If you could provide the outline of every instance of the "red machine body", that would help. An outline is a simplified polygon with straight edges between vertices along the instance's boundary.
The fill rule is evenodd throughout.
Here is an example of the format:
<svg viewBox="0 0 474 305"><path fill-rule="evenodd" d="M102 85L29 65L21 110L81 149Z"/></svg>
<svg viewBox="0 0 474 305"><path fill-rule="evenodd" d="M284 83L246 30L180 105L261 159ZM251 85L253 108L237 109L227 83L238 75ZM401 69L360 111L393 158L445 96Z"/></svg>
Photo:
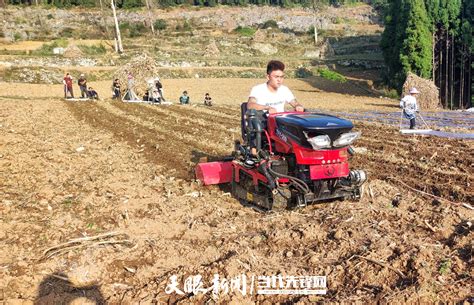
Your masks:
<svg viewBox="0 0 474 305"><path fill-rule="evenodd" d="M287 112L268 115L265 119L263 128L253 126L259 122L247 123L247 118L242 120L244 144L237 143L232 161L201 163L196 166L196 176L204 185L224 183L232 183L232 194L239 199L252 203L266 210L270 210L279 207L289 208L306 205L307 203L335 198L358 198L360 187L366 178L365 171L350 171L349 166L349 161L352 151L349 145L334 147L340 137L351 130L353 126L350 122L339 118L322 114L310 113ZM259 153L259 157L254 164L248 164L248 155L255 130L261 134ZM331 146L323 149L316 149L310 145L310 138L320 136L329 141Z"/></svg>

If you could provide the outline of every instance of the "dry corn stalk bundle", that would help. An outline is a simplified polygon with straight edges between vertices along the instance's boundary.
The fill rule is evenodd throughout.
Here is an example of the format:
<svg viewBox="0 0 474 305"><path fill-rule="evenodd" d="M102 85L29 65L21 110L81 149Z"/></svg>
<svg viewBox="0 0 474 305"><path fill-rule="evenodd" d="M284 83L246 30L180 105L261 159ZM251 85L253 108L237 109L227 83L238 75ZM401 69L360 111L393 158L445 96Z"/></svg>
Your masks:
<svg viewBox="0 0 474 305"><path fill-rule="evenodd" d="M220 52L216 44L215 40L211 40L211 41L206 48L205 52L204 57L218 57L220 53Z"/></svg>
<svg viewBox="0 0 474 305"><path fill-rule="evenodd" d="M416 96L419 107L423 110L433 110L439 108L439 92L436 86L431 80L427 80L420 77L412 73L409 73L403 86L403 96L407 95L411 87L412 88L414 87L421 93Z"/></svg>
<svg viewBox="0 0 474 305"><path fill-rule="evenodd" d="M67 58L78 58L82 56L83 56L83 52L81 50L77 45L73 44L70 44L65 50L63 56Z"/></svg>
<svg viewBox="0 0 474 305"><path fill-rule="evenodd" d="M128 79L128 74L130 71L134 79L134 91L139 97L144 95L147 89L147 80L158 77L158 66L156 62L153 58L148 55L146 53L133 57L130 62L118 69L114 74L114 79L118 79L122 85L124 89L127 87Z"/></svg>

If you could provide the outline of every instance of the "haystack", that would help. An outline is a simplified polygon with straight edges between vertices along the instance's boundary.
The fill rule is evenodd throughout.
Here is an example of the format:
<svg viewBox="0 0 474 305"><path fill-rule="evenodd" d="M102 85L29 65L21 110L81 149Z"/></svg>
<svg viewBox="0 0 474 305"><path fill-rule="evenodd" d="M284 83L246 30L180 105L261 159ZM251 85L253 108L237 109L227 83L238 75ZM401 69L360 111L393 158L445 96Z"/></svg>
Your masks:
<svg viewBox="0 0 474 305"><path fill-rule="evenodd" d="M125 89L128 81L127 76L130 71L134 79L134 91L139 97L143 96L147 89L147 81L151 78L155 78L159 76L158 69L159 67L154 59L150 56L144 53L131 59L131 61L126 64L118 69L114 74L114 79L118 79Z"/></svg>
<svg viewBox="0 0 474 305"><path fill-rule="evenodd" d="M216 44L215 40L211 40L207 47L206 48L205 52L204 57L217 57L220 55L220 51Z"/></svg>
<svg viewBox="0 0 474 305"><path fill-rule="evenodd" d="M320 48L320 58L324 59L325 58L330 57L335 55L335 51L331 44L330 44L329 40L325 40L321 47Z"/></svg>
<svg viewBox="0 0 474 305"><path fill-rule="evenodd" d="M63 56L67 58L78 58L82 56L83 56L83 52L81 50L77 45L73 44L70 44L64 51Z"/></svg>
<svg viewBox="0 0 474 305"><path fill-rule="evenodd" d="M424 79L412 73L409 73L403 86L403 92L402 97L409 93L410 88L415 87L421 93L417 96L417 100L419 107L423 110L434 110L439 108L439 93L438 89L434 83L430 80Z"/></svg>

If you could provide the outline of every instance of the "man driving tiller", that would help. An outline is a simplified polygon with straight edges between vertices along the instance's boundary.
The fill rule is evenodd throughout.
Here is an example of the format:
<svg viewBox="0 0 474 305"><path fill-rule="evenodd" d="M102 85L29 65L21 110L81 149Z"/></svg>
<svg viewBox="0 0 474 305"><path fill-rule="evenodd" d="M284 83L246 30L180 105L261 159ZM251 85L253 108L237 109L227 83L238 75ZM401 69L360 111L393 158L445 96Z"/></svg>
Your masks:
<svg viewBox="0 0 474 305"><path fill-rule="evenodd" d="M351 146L361 133L352 131L354 125L350 121L327 114L315 112L305 112L303 106L297 102L294 96L288 88L282 85L284 74L284 64L278 61L269 61L267 68L267 82L253 88L247 102L241 104L241 130L243 143L236 139L232 155L220 161L198 163L196 167L196 177L205 185L230 183L232 196L258 209L266 211L277 209L288 209L305 206L309 203L318 202L339 198L360 200L362 184L368 179L364 170L350 170L349 163L354 151ZM285 112L285 104L290 104L295 111Z"/></svg>
<svg viewBox="0 0 474 305"><path fill-rule="evenodd" d="M247 109L263 110L271 114L285 111L285 104L290 104L296 112L304 112L304 107L298 103L295 97L289 88L283 85L285 65L282 61L272 60L267 65L267 82L253 87L250 93L247 105ZM251 156L257 158L257 153L255 139L252 137L251 150ZM249 165L254 162L250 160Z"/></svg>

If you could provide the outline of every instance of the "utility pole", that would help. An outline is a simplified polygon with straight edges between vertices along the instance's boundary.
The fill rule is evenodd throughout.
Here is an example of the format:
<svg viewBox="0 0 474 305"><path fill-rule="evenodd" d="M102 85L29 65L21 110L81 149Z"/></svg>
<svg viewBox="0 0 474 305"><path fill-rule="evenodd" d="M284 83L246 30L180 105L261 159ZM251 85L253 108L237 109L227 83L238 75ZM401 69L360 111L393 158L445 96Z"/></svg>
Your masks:
<svg viewBox="0 0 474 305"><path fill-rule="evenodd" d="M115 31L116 35L115 40L116 38L116 52L120 54L124 53L123 52L123 48L122 43L119 26L117 18L114 0L111 0L111 5L113 13L114 20L115 26Z"/></svg>
<svg viewBox="0 0 474 305"><path fill-rule="evenodd" d="M318 38L317 21L316 23L317 16L319 12L324 6L324 5L321 0L313 0L311 1L313 13L313 21L314 37L314 41L316 46L318 43Z"/></svg>
<svg viewBox="0 0 474 305"><path fill-rule="evenodd" d="M314 16L313 19L314 35L314 37L315 45L319 44L318 43L318 33L316 23L316 16Z"/></svg>

